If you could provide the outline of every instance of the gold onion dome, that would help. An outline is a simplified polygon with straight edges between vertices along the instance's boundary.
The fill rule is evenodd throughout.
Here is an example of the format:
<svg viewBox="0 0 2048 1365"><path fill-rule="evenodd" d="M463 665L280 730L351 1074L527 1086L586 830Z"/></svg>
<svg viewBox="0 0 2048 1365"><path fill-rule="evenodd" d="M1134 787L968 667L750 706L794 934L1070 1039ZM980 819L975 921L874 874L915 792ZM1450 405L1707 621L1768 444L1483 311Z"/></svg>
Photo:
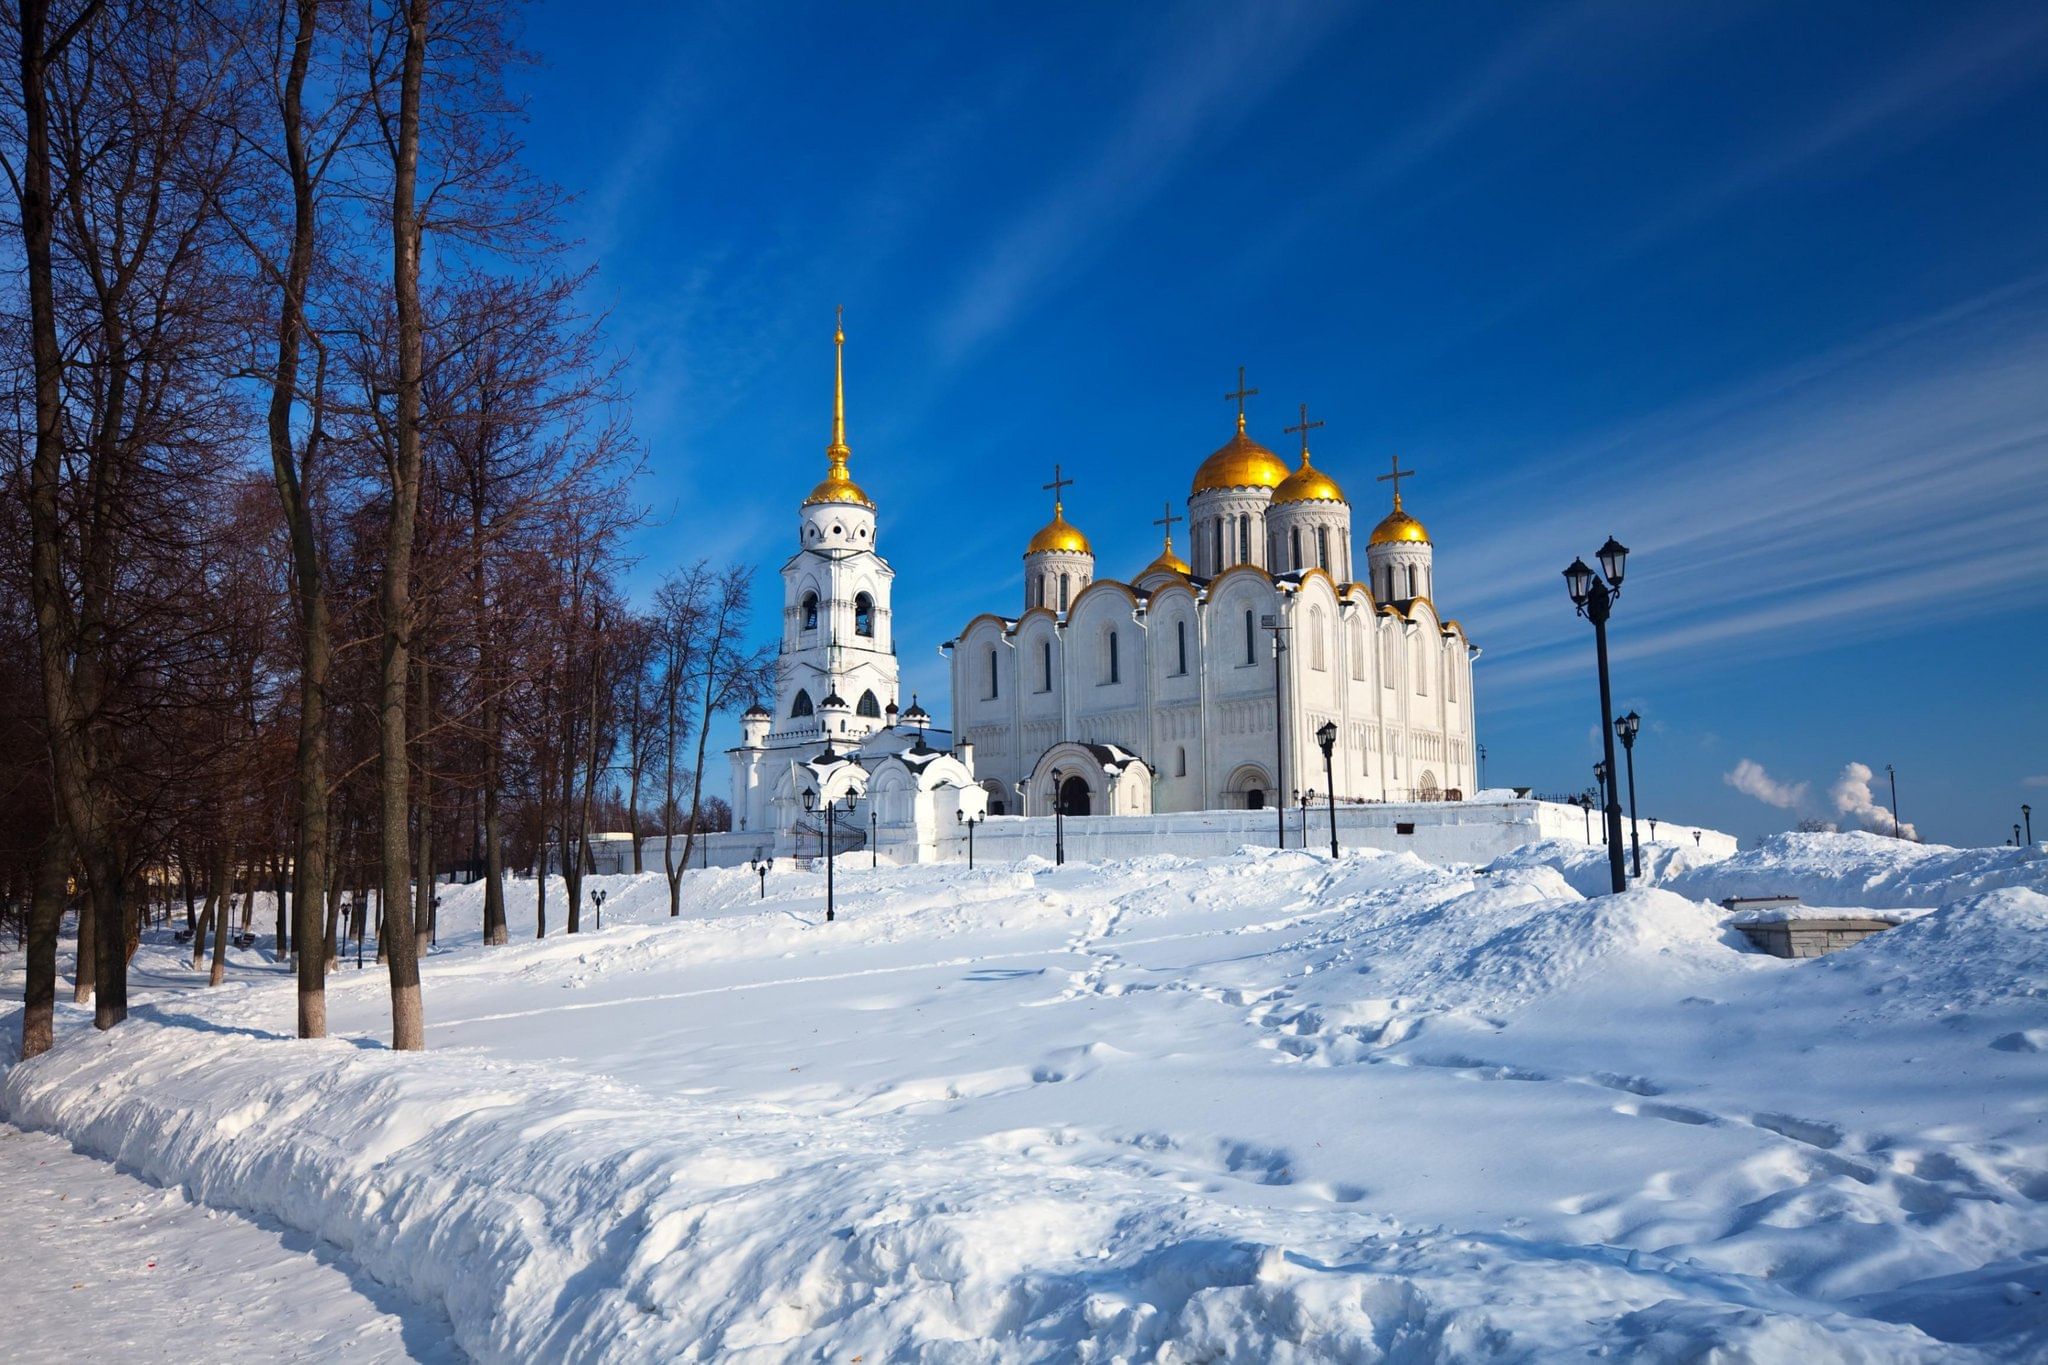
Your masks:
<svg viewBox="0 0 2048 1365"><path fill-rule="evenodd" d="M1373 529L1369 544L1376 545L1407 543L1429 543L1429 536L1423 524L1403 510L1399 493L1394 498L1393 510Z"/></svg>
<svg viewBox="0 0 2048 1365"><path fill-rule="evenodd" d="M835 328L835 385L833 419L833 438L828 450L829 467L827 477L816 485L804 501L804 505L846 503L873 509L875 504L862 488L851 479L848 464L850 451L845 439L843 364L844 332L843 325Z"/></svg>
<svg viewBox="0 0 2048 1365"><path fill-rule="evenodd" d="M1026 555L1048 552L1061 552L1092 555L1092 548L1085 534L1064 519L1062 503L1056 502L1054 518L1033 536L1027 546Z"/></svg>
<svg viewBox="0 0 2048 1365"><path fill-rule="evenodd" d="M1275 490L1271 499L1272 504L1320 501L1341 503L1346 501L1341 488L1326 474L1312 466L1308 453L1304 448L1301 466L1290 474Z"/></svg>
<svg viewBox="0 0 2048 1365"><path fill-rule="evenodd" d="M1169 542L1164 550L1137 576L1140 580L1153 574L1162 572L1187 577L1191 575L1191 566L1174 552Z"/></svg>
<svg viewBox="0 0 2048 1365"><path fill-rule="evenodd" d="M1276 488L1288 479L1290 472L1284 462L1269 449L1245 434L1243 417L1240 413L1238 431L1228 442L1205 459L1196 472L1191 492L1197 494L1213 490L1239 488Z"/></svg>

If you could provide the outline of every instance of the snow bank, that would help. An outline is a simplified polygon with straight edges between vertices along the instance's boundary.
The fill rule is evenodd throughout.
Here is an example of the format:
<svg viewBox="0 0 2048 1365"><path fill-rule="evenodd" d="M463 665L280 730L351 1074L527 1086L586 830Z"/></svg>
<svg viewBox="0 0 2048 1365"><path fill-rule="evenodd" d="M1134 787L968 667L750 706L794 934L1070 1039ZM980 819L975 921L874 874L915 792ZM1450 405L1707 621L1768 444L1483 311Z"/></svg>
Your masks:
<svg viewBox="0 0 2048 1365"><path fill-rule="evenodd" d="M1809 904L1886 908L1933 907L2002 887L2048 887L2048 852L2040 848L1957 848L1916 843L1863 832L1833 834L1781 833L1728 859L1659 878L1662 885L1679 894L1715 901L1728 897L1796 895Z"/></svg>
<svg viewBox="0 0 2048 1365"><path fill-rule="evenodd" d="M609 878L604 931L532 941L533 884L512 886L513 945L482 949L474 889L443 893L442 948L425 963L430 1053L388 1053L379 973L337 972L329 997L338 1038L312 1045L289 1040L290 984L249 968L223 991L189 989L173 948L145 943L135 1019L104 1036L66 1005L56 1050L0 1076L0 1111L212 1204L273 1218L451 1320L460 1345L478 1359L1495 1361L1609 1354L1664 1361L2028 1359L2048 1341L2037 1292L2048 1234L2047 888L2039 861L2026 884L1985 889L1997 861L1927 848L1878 875L1859 835L1768 846L1732 872L1841 904L1889 887L1973 889L1849 951L1797 964L1745 951L1718 906L1676 850L1666 886L1588 898L1550 845L1473 872L1434 868L1407 854L1250 851L1220 860L1154 857L1089 866L839 868L839 922L822 923L823 876L778 869L764 899L746 870L691 873L677 920L660 875Z"/></svg>

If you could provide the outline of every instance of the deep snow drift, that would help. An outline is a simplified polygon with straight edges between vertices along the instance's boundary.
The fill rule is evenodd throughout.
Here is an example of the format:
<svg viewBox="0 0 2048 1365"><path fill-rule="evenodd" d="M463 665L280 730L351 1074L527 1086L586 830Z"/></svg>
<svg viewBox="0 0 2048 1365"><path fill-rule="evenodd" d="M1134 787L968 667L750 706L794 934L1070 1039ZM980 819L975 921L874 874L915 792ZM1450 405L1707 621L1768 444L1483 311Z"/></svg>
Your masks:
<svg viewBox="0 0 2048 1365"><path fill-rule="evenodd" d="M429 1054L384 1052L385 990L376 970L337 972L331 999L337 1038L311 1046L290 1039L291 987L255 953L240 955L229 988L198 991L168 948L146 947L138 968L165 983L111 1036L67 1010L58 1049L0 1079L0 1112L219 1206L248 1210L319 1237L352 1266L449 1315L461 1346L479 1358L1490 1360L1610 1353L1657 1359L1880 1360L2040 1357L2048 1338L2048 861L2019 850L1933 850L1854 836L1790 836L1712 867L1659 851L1666 887L1585 899L1581 850L1543 844L1482 871L1443 871L1402 855L1244 852L1232 859L872 870L843 861L838 923L822 924L823 876L778 869L763 903L747 871L692 874L676 921L659 876L611 878L603 932L481 949L474 889L445 897L443 947L426 964ZM1797 964L1748 952L1711 898L1787 891L1819 904L1929 909L1849 952ZM515 884L515 921L531 925L531 884Z"/></svg>

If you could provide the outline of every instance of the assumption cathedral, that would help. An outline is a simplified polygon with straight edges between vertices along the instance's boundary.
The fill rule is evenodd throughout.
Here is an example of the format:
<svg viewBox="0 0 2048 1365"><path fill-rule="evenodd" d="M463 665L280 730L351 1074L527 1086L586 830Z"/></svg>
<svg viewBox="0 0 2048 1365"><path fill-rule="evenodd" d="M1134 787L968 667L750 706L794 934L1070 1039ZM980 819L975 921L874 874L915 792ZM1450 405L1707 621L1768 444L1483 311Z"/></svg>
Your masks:
<svg viewBox="0 0 2048 1365"><path fill-rule="evenodd" d="M1183 517L1166 510L1162 552L1127 581L1097 575L1091 541L1065 514L1066 479L1054 468L1052 519L1027 540L1019 611L976 615L944 649L950 656L954 734L938 732L916 699L900 710L891 607L894 572L879 553L876 504L853 479L844 428L844 329L836 330L833 425L825 475L799 507L797 551L786 561L775 702L748 708L732 758L732 805L743 842L773 831L776 850L787 853L853 832L905 862L936 859L973 815L1065 814L1126 815L1267 807L1334 786L1337 801L1452 801L1476 787L1471 662L1479 653L1433 603L1433 545L1422 523L1403 508L1399 461L1379 480L1393 484L1391 511L1371 529L1361 565L1354 557L1351 505L1339 483L1312 462L1306 408L1294 467L1249 435L1240 369L1235 434L1195 467ZM1172 528L1187 523L1190 557L1174 552ZM1332 742L1327 781L1321 736Z"/></svg>

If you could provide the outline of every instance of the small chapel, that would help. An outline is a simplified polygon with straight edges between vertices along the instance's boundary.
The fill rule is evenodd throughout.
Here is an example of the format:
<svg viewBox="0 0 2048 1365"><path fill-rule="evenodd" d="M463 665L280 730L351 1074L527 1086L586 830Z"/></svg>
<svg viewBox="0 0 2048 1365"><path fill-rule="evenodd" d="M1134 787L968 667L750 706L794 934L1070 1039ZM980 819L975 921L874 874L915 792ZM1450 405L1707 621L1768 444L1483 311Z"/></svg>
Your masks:
<svg viewBox="0 0 2048 1365"><path fill-rule="evenodd" d="M1294 466L1248 434L1245 402L1256 394L1239 371L1235 432L1194 469L1184 518L1166 508L1163 549L1129 580L1098 576L1090 539L1065 515L1066 478L1054 470L1052 518L1025 542L1020 610L976 615L950 644L954 727L971 750L990 813L1126 814L1268 807L1313 792L1345 801L1419 802L1454 799L1476 788L1472 664L1479 652L1434 603L1433 544L1424 524L1404 508L1399 460L1378 481L1392 483L1391 510L1370 530L1362 566L1353 557L1352 506L1338 482L1312 461L1308 409L1286 433L1301 436ZM1175 553L1171 529L1184 520L1189 528L1190 557Z"/></svg>

